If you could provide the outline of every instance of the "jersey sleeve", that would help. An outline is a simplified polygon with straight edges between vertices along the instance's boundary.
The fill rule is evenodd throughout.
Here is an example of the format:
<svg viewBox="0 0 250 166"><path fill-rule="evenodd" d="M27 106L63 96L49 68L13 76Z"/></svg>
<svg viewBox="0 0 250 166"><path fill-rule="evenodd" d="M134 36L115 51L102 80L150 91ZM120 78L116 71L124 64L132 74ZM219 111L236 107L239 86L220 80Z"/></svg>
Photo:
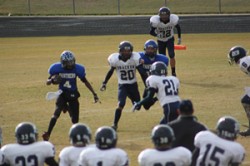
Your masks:
<svg viewBox="0 0 250 166"><path fill-rule="evenodd" d="M201 147L203 137L204 133L205 132L200 131L202 132L197 133L194 140L194 145L199 148Z"/></svg>
<svg viewBox="0 0 250 166"><path fill-rule="evenodd" d="M142 60L141 62L142 59L139 53L135 52L133 52L133 59L135 62L136 66L138 66L142 64Z"/></svg>
<svg viewBox="0 0 250 166"><path fill-rule="evenodd" d="M0 148L0 165L4 164L5 160L4 159L4 155L2 151L1 150Z"/></svg>
<svg viewBox="0 0 250 166"><path fill-rule="evenodd" d="M86 76L85 67L82 65L76 64L76 72L77 76L81 79L85 77Z"/></svg>
<svg viewBox="0 0 250 166"><path fill-rule="evenodd" d="M190 152L187 148L181 147L179 147L182 152L182 157L179 157L183 160L183 164L186 165L190 165L192 160L192 155L191 150Z"/></svg>
<svg viewBox="0 0 250 166"><path fill-rule="evenodd" d="M111 54L108 58L108 62L111 67L116 67L116 63L118 58L116 57L118 57L117 53L113 53L115 54Z"/></svg>
<svg viewBox="0 0 250 166"><path fill-rule="evenodd" d="M170 15L170 20L173 25L177 25L179 21L179 17L177 15L173 14Z"/></svg>
<svg viewBox="0 0 250 166"><path fill-rule="evenodd" d="M146 80L146 84L147 88L151 88L158 89L157 86L157 84L155 80L154 76L149 76Z"/></svg>
<svg viewBox="0 0 250 166"><path fill-rule="evenodd" d="M59 165L62 166L67 166L71 164L68 162L67 148L65 148L60 152L59 157Z"/></svg>
<svg viewBox="0 0 250 166"><path fill-rule="evenodd" d="M129 161L127 153L123 150L121 149L116 149L118 150L117 153L118 155L119 153L119 159L118 157L119 163L118 161L119 165L125 166L128 166L129 165Z"/></svg>
<svg viewBox="0 0 250 166"><path fill-rule="evenodd" d="M41 144L41 151L42 149L45 157L46 155L46 158L55 157L55 148L53 144L47 141L42 141Z"/></svg>
<svg viewBox="0 0 250 166"><path fill-rule="evenodd" d="M233 150L234 154L233 159L232 158L232 163L242 163L245 157L245 151L244 147L237 143L236 146L238 147L234 148L234 152Z"/></svg>
<svg viewBox="0 0 250 166"><path fill-rule="evenodd" d="M50 66L48 70L48 72L50 75L54 75L59 73L59 64L60 66L59 62L57 63L55 63Z"/></svg>
<svg viewBox="0 0 250 166"><path fill-rule="evenodd" d="M138 160L139 166L146 166L148 157L148 154L151 152L149 151L151 150L147 149L141 152L140 153L138 156Z"/></svg>
<svg viewBox="0 0 250 166"><path fill-rule="evenodd" d="M155 28L156 28L159 23L160 20L158 15L155 15L151 17L150 20L150 25Z"/></svg>

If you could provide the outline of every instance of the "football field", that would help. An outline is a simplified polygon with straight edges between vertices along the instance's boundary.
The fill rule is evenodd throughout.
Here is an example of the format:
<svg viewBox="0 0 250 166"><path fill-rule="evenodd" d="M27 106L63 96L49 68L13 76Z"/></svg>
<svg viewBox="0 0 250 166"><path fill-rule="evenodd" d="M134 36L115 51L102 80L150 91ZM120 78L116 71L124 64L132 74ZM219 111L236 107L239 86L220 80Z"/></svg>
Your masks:
<svg viewBox="0 0 250 166"><path fill-rule="evenodd" d="M56 86L46 86L45 82L48 76L47 70L52 63L59 61L60 55L63 50L70 50L75 53L77 63L83 64L86 68L87 78L91 83L100 98L101 103L94 104L93 96L82 83L78 79L78 85L81 95L80 100L80 122L88 124L92 130L92 142L93 144L95 130L99 127L105 125L112 125L114 113L117 103L117 80L115 72L108 83L106 91L102 92L99 89L106 74L109 69L107 58L112 52L117 52L120 41L127 40L131 41L134 46L134 51L142 51L145 41L151 38L149 35L114 35L110 36L97 36L33 37L5 38L0 38L0 67L1 71L0 84L0 122L3 132L3 145L10 143L15 142L14 131L16 125L21 122L28 121L35 123L37 125L39 133L39 140L41 140L41 134L46 131L51 117L54 111L54 101L45 101L46 92L58 90ZM192 99L195 110L195 114L200 122L204 123L209 129L214 129L217 121L221 116L230 115L238 119L241 125L243 131L248 122L244 111L240 101L241 97L244 93L244 87L250 86L250 78L239 70L238 65L230 66L227 61L227 54L230 48L235 45L240 45L248 49L250 48L250 33L225 33L223 34L183 34L182 41L187 47L188 50L176 51L177 71L178 78L180 79L180 97L183 99ZM143 149L153 147L150 138L151 130L160 120L163 114L158 102L148 111L142 110L134 113L130 112L132 105L128 99L120 121L118 131L118 147L124 148L130 157L131 166L137 165L137 156ZM68 115L62 113L52 133L50 141L56 146L57 156L62 148L69 145L68 133L71 123ZM239 136L237 141L243 144L246 150L246 157L243 165L250 166L250 147L249 138ZM139 75L136 76L142 93L144 86Z"/></svg>

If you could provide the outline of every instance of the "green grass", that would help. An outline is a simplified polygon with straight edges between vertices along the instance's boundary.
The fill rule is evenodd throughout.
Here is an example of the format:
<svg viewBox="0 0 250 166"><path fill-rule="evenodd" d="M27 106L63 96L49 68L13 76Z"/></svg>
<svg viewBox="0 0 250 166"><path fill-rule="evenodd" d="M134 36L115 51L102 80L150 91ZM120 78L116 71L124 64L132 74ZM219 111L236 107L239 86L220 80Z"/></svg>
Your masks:
<svg viewBox="0 0 250 166"><path fill-rule="evenodd" d="M1 70L0 85L1 109L0 120L3 131L4 144L15 142L14 133L15 126L22 121L29 121L33 122L37 125L40 134L46 130L51 116L54 110L54 101L45 101L45 94L49 91L56 91L56 86L46 86L45 82L48 76L47 71L50 64L59 60L59 56L62 51L66 49L72 50L76 56L77 62L85 65L88 78L97 92L102 102L101 104L94 104L92 95L79 80L78 85L81 94L80 103L80 121L87 124L91 127L93 135L98 127L105 125L111 125L113 120L114 110L117 104L117 80L115 75L110 79L105 92L100 92L99 89L106 73L109 68L107 62L107 58L111 53L116 52L120 41L124 40L128 40L132 42L136 51L141 51L145 41L151 37L147 35L132 35L120 36L99 36L57 37L7 38L0 38L0 66ZM195 113L198 117L199 121L207 125L210 129L214 129L216 123L219 117L226 115L230 115L235 117L239 120L241 124L247 124L247 118L240 103L240 99L244 92L244 87L249 85L249 78L241 72L237 66L229 66L227 60L227 54L229 49L235 45L241 45L249 49L250 45L249 41L250 33L230 33L226 34L183 34L183 44L187 45L187 51L176 51L177 69L177 73L181 83L180 88L180 97L184 99L191 99L194 105ZM119 139L118 143L118 147L124 148L127 152L131 161L131 166L137 165L137 157L140 151L144 149L152 146L150 139L150 133L153 126L157 124L162 116L162 109L157 102L150 111L143 110L133 113L129 111L133 105L128 101L123 113L120 121L118 135ZM68 131L71 125L68 115L62 114L58 121L51 136L51 142L55 144L57 152L57 157L62 148L69 145L68 135ZM245 161L243 165L250 165L250 159L249 154L250 148L249 138L239 137L238 141L243 144L247 152ZM143 88L142 82L138 76L140 89L142 92Z"/></svg>
<svg viewBox="0 0 250 166"><path fill-rule="evenodd" d="M184 14L219 13L219 2L221 2L221 13L250 13L250 0L212 0L208 1L202 0L153 0L120 0L120 15L148 15L156 14L159 8L165 5L165 1L170 8L172 12L179 14ZM74 15L73 4L73 0L42 0L30 0L30 9L29 6L28 0L0 0L0 15L7 15L11 12L11 15L29 15L29 9L31 15ZM74 0L75 4L75 15L118 15L118 0Z"/></svg>

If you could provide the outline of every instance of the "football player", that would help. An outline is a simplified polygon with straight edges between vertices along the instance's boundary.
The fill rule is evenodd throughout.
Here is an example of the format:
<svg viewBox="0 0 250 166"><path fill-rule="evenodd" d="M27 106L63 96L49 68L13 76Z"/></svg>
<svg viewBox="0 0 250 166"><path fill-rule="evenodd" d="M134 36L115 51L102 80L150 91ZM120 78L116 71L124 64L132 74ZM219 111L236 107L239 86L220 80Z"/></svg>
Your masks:
<svg viewBox="0 0 250 166"><path fill-rule="evenodd" d="M166 124L174 120L178 117L178 110L181 98L178 96L180 83L178 78L173 76L167 76L167 66L162 62L156 62L154 63L153 63L150 69L150 73L151 75L147 78L146 82L147 90L148 91L147 96L140 101L134 104L133 108L133 112L135 110L145 103L152 100L153 99L155 94L156 94L158 101L159 99L160 104L163 108L164 116L160 122L160 124Z"/></svg>
<svg viewBox="0 0 250 166"><path fill-rule="evenodd" d="M192 156L191 152L187 149L183 147L179 147L173 148L171 146L172 143L175 138L174 133L171 128L167 125L165 125L161 124L154 127L151 134L151 138L154 145L154 148L148 149L143 150L139 155L138 157L138 161L140 166L166 166L170 165L172 166L176 165L180 166L189 166L191 162L191 156Z"/></svg>
<svg viewBox="0 0 250 166"><path fill-rule="evenodd" d="M75 63L75 58L74 54L70 51L67 50L62 52L60 58L60 62L57 62L51 65L48 71L50 76L49 77L47 81L47 85L55 84L57 85L58 83L58 88L63 91L57 99L55 111L51 119L49 124L48 129L42 136L44 140L49 140L49 138L54 127L62 111L65 113L67 110L71 118L71 121L73 124L78 123L79 119L79 101L78 99L80 96L77 85L77 77L79 78L92 93L94 97L94 101L95 103L99 102L99 99L93 88L89 82L86 77L85 67L83 65ZM62 78L54 80L52 76L55 76L53 75L58 75Z"/></svg>
<svg viewBox="0 0 250 166"><path fill-rule="evenodd" d="M70 146L63 148L59 155L59 166L78 166L77 160L82 150L85 149L90 142L91 138L91 133L90 129L86 124L78 123L73 125L72 126L69 131L69 136L70 142L72 146Z"/></svg>
<svg viewBox="0 0 250 166"><path fill-rule="evenodd" d="M47 141L37 141L37 135L38 135L36 127L33 123L27 122L22 122L16 126L15 133L15 135L17 143L9 144L3 146L1 150L2 150L5 158L5 164L10 166L23 165L27 166L30 165L43 166L45 163L50 166L57 166L58 164L55 160L55 149L53 145L49 142Z"/></svg>
<svg viewBox="0 0 250 166"><path fill-rule="evenodd" d="M160 54L166 55L166 47L168 50L168 54L170 58L170 64L173 76L176 76L176 70L175 72L176 64L175 59L174 40L175 42L174 33L174 28L178 29L177 30L178 36L178 44L181 44L181 29L179 23L179 18L176 14L171 14L170 9L166 7L163 7L159 9L159 11L158 15L155 15L150 18L150 23L151 27L150 34L153 36L157 37L158 47L159 45L158 50Z"/></svg>
<svg viewBox="0 0 250 166"><path fill-rule="evenodd" d="M100 89L102 91L106 90L106 86L109 80L113 74L114 70L116 70L118 81L118 106L115 111L114 121L112 127L116 130L117 130L119 121L124 107L126 102L126 98L129 97L132 103L140 101L140 94L138 88L137 80L136 75L136 70L138 70L144 82L147 76L145 71L144 71L142 66L143 62L141 58L139 53L135 52L133 52L133 45L128 41L122 41L119 45L119 51L120 52L111 54L108 58L108 63L109 61L110 68L104 80ZM140 109L139 107L136 109Z"/></svg>
<svg viewBox="0 0 250 166"><path fill-rule="evenodd" d="M202 131L200 132L195 136L195 140L194 144L196 148L195 149L193 153L192 162L192 166L209 165L238 166L243 162L245 154L245 150L243 146L237 142L235 142L237 135L239 131L239 124L235 118L228 116L224 116L219 119L217 123L216 130L216 134L210 131Z"/></svg>
<svg viewBox="0 0 250 166"><path fill-rule="evenodd" d="M160 61L166 64L166 66L168 66L169 60L166 56L159 54L157 54L158 45L157 44L154 40L150 39L151 40L147 40L144 45L144 52L139 52L140 55L144 62L143 64L143 68L146 72L148 76L150 75L149 73L151 65L155 62ZM145 102L143 106L147 111L157 100L157 98L153 98L153 100L146 103ZM147 94L147 90L145 88L143 95L144 98Z"/></svg>
<svg viewBox="0 0 250 166"><path fill-rule="evenodd" d="M241 71L245 73L249 76L250 76L250 56L247 56L247 52L243 47L239 46L235 46L231 48L228 55L229 63L232 64L237 63L235 64L239 65ZM245 131L240 132L240 135L245 136L250 136L250 92L249 88L246 88L246 92L244 96L242 97L241 102L246 114L247 115L249 128Z"/></svg>
<svg viewBox="0 0 250 166"><path fill-rule="evenodd" d="M112 128L107 126L103 126L103 127L98 128L95 134L95 139L96 147L88 148L84 149L81 153L78 162L79 166L113 166L111 165L118 166L128 166L129 162L127 154L124 150L116 147L117 141L117 136L116 131Z"/></svg>

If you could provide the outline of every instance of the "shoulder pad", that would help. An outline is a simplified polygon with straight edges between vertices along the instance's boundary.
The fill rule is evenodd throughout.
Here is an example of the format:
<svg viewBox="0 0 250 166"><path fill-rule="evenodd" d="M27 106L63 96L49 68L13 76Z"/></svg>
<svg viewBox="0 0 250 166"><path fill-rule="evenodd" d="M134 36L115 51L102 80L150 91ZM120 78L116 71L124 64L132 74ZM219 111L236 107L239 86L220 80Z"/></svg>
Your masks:
<svg viewBox="0 0 250 166"><path fill-rule="evenodd" d="M160 21L160 17L157 15L155 15L150 18L150 23L152 27L156 27Z"/></svg>
<svg viewBox="0 0 250 166"><path fill-rule="evenodd" d="M115 66L114 65L118 60L119 62L119 53L115 53L111 54L108 58L108 62L111 66Z"/></svg>
<svg viewBox="0 0 250 166"><path fill-rule="evenodd" d="M177 15L173 14L171 14L170 17L170 22L175 25L177 25L179 21L179 17Z"/></svg>

